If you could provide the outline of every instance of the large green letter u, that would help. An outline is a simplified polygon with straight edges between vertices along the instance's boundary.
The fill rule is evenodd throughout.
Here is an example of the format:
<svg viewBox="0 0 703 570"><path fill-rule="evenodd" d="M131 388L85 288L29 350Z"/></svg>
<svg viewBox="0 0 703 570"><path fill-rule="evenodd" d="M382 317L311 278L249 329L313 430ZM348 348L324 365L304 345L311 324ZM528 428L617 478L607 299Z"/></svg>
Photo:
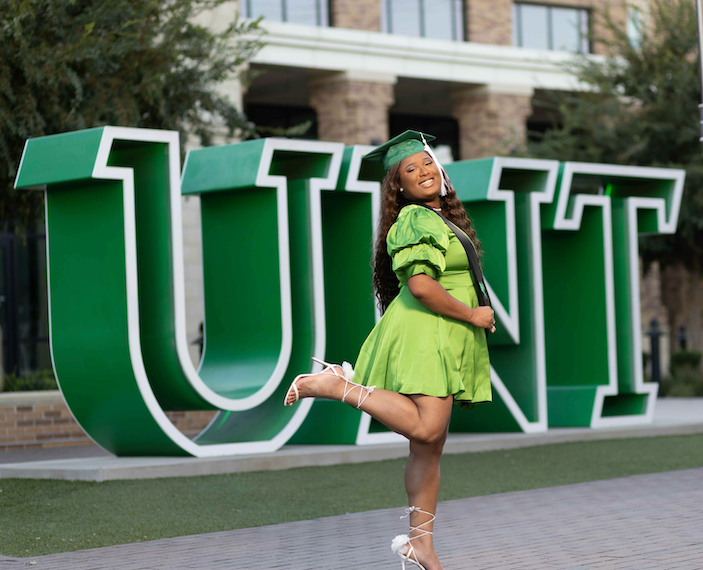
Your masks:
<svg viewBox="0 0 703 570"><path fill-rule="evenodd" d="M55 370L64 395L78 422L96 442L117 455L147 455L188 454L203 456L272 451L284 444L299 427L312 405L311 399L290 410L280 407L284 390L294 374L309 368L309 356L326 352L321 239L320 190L335 188L343 151L342 144L311 142L287 152L286 141L261 140L209 150L223 154L230 167L216 172L199 170L196 155L185 178L189 191L202 193L207 338L204 359L196 372L187 354L180 204L181 197L178 134L164 131L108 127L28 140L17 181L17 187L43 186L46 192L51 347ZM186 438L170 422L163 410L216 409L222 411L195 442ZM291 281L291 264L300 278Z"/></svg>

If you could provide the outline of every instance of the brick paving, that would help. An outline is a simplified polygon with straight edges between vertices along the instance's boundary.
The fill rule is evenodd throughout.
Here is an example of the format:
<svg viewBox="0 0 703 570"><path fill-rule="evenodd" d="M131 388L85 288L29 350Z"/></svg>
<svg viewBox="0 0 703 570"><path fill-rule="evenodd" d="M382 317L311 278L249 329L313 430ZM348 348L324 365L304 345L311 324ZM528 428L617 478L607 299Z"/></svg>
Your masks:
<svg viewBox="0 0 703 570"><path fill-rule="evenodd" d="M442 502L439 507L436 528L436 546L446 570L648 570L703 570L703 469L693 469ZM298 570L359 568L399 570L399 559L390 552L390 541L396 533L406 532L407 522L398 520L403 509L387 509L284 524L160 540L28 558L0 557L0 570L26 567L55 570L226 570Z"/></svg>

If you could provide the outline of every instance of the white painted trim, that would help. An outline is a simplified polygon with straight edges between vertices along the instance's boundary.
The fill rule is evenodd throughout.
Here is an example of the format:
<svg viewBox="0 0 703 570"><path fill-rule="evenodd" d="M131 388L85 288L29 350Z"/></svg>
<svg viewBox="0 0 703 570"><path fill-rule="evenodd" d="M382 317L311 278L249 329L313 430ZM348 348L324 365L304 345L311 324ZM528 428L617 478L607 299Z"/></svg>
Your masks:
<svg viewBox="0 0 703 570"><path fill-rule="evenodd" d="M378 227L380 219L381 198L382 188L381 183L373 181L364 181L357 179L361 168L362 158L377 147L370 145L354 145L347 176L343 186L344 190L348 192L354 192L367 193L371 194L372 238L372 249L375 245L378 233ZM377 323L381 317L380 310L377 303L374 304L376 321Z"/></svg>
<svg viewBox="0 0 703 570"><path fill-rule="evenodd" d="M671 180L674 184L671 211L666 216L666 208L663 212L657 208L658 221L662 226L661 233L675 233L679 214L685 176L685 171L675 169L629 166L576 162L565 162L557 205L556 217L554 229L579 230L583 211L584 205L600 205L598 200L591 201L587 198L601 198L593 195L577 195L573 203L573 209L571 217L567 216L568 205L571 197L570 187L574 174L607 175L630 178ZM556 223L558 219L558 228Z"/></svg>
<svg viewBox="0 0 703 570"><path fill-rule="evenodd" d="M24 144L22 153L19 165L16 174L15 179L13 184L13 188L18 189L17 184L20 174L22 170L23 163L25 158L28 144L31 139L27 139Z"/></svg>
<svg viewBox="0 0 703 570"><path fill-rule="evenodd" d="M548 408L546 362L545 318L544 311L543 267L541 229L541 205L553 203L558 177L559 161L550 161L551 163L544 193L532 192L530 196L530 213L532 258L533 270L533 285L535 293L533 298L535 320L533 324L533 329L536 342L534 353L537 367L538 387L538 402L539 418L538 423L545 432L548 428Z"/></svg>
<svg viewBox="0 0 703 570"><path fill-rule="evenodd" d="M486 284L495 313L498 318L498 325L506 329L515 344L520 344L519 323L519 313L517 283L517 273L514 194L511 190L503 190L499 189L500 180L503 168L505 168L505 160L511 159L494 158L489 185L486 195L486 200L505 203L505 216L508 275L508 303L511 311L507 310L500 299L490 287L490 283L486 279Z"/></svg>
<svg viewBox="0 0 703 570"><path fill-rule="evenodd" d="M524 433L534 433L546 431L546 421L540 415L540 419L536 422L532 422L528 420L520 407L515 401L512 395L499 376L492 365L490 368L491 382L493 386Z"/></svg>
<svg viewBox="0 0 703 570"><path fill-rule="evenodd" d="M63 404L65 401L59 389L54 390L28 391L6 392L0 392L0 407L48 405Z"/></svg>
<svg viewBox="0 0 703 570"><path fill-rule="evenodd" d="M315 85L342 82L367 82L394 85L397 83L397 75L380 72L357 70L348 70L350 71L334 72L314 77L310 79L310 84Z"/></svg>
<svg viewBox="0 0 703 570"><path fill-rule="evenodd" d="M454 84L489 84L495 90L535 88L571 90L583 88L572 75L565 71L564 64L575 57L570 53L466 42L458 42L337 28L308 26L268 21L262 24L267 31L265 46L251 61L257 63L331 72L349 72L363 78L365 74L387 74L402 77L450 82ZM602 56L590 55L589 60L602 61Z"/></svg>
<svg viewBox="0 0 703 570"><path fill-rule="evenodd" d="M474 89L473 88L474 93L478 93L486 95L519 95L528 97L532 97L534 94L534 87L529 85L499 84L490 84L486 85L482 85Z"/></svg>

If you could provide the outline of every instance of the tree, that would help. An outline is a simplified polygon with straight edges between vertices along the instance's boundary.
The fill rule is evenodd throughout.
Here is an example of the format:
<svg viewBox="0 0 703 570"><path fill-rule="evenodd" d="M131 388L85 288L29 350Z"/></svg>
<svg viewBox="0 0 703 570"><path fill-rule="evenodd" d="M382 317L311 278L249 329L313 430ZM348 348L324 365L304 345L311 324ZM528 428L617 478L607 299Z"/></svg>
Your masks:
<svg viewBox="0 0 703 570"><path fill-rule="evenodd" d="M639 41L635 41L605 13L607 27L613 37L608 41L610 55L602 60L578 56L568 68L586 88L584 92L570 94L560 100L551 102L551 110L560 123L528 145L531 156L568 160L684 168L687 174L677 234L641 238L640 249L646 269L654 261L658 261L663 269L685 267L691 272L694 293L691 302L691 336L697 348L703 348L702 322L701 273L703 266L703 151L699 142L698 109L700 86L695 6L693 0L652 0L647 20L638 26ZM666 294L663 300L669 310L670 322L673 328L674 299Z"/></svg>
<svg viewBox="0 0 703 570"><path fill-rule="evenodd" d="M27 227L41 217L41 196L34 192L14 191L12 186L25 140L29 138L108 124L177 130L184 142L186 133L195 134L204 146L225 126L230 135L249 136L253 127L230 100L217 91L217 85L227 78L240 75L242 67L262 46L258 22L241 22L233 11L231 23L221 32L215 32L197 23L197 18L204 12L221 6L225 0L0 0L0 230Z"/></svg>

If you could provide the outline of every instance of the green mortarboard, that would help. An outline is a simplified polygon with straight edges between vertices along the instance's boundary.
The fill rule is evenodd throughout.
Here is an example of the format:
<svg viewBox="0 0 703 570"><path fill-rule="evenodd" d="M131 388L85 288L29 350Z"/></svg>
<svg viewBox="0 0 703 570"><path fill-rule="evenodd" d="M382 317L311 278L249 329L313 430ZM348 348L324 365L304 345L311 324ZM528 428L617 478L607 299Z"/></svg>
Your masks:
<svg viewBox="0 0 703 570"><path fill-rule="evenodd" d="M418 131L408 130L403 133L391 139L364 156L363 159L373 162L381 162L387 172L394 165L404 159L412 155L426 150L423 142L423 138L429 142L437 138L431 135L424 135Z"/></svg>

